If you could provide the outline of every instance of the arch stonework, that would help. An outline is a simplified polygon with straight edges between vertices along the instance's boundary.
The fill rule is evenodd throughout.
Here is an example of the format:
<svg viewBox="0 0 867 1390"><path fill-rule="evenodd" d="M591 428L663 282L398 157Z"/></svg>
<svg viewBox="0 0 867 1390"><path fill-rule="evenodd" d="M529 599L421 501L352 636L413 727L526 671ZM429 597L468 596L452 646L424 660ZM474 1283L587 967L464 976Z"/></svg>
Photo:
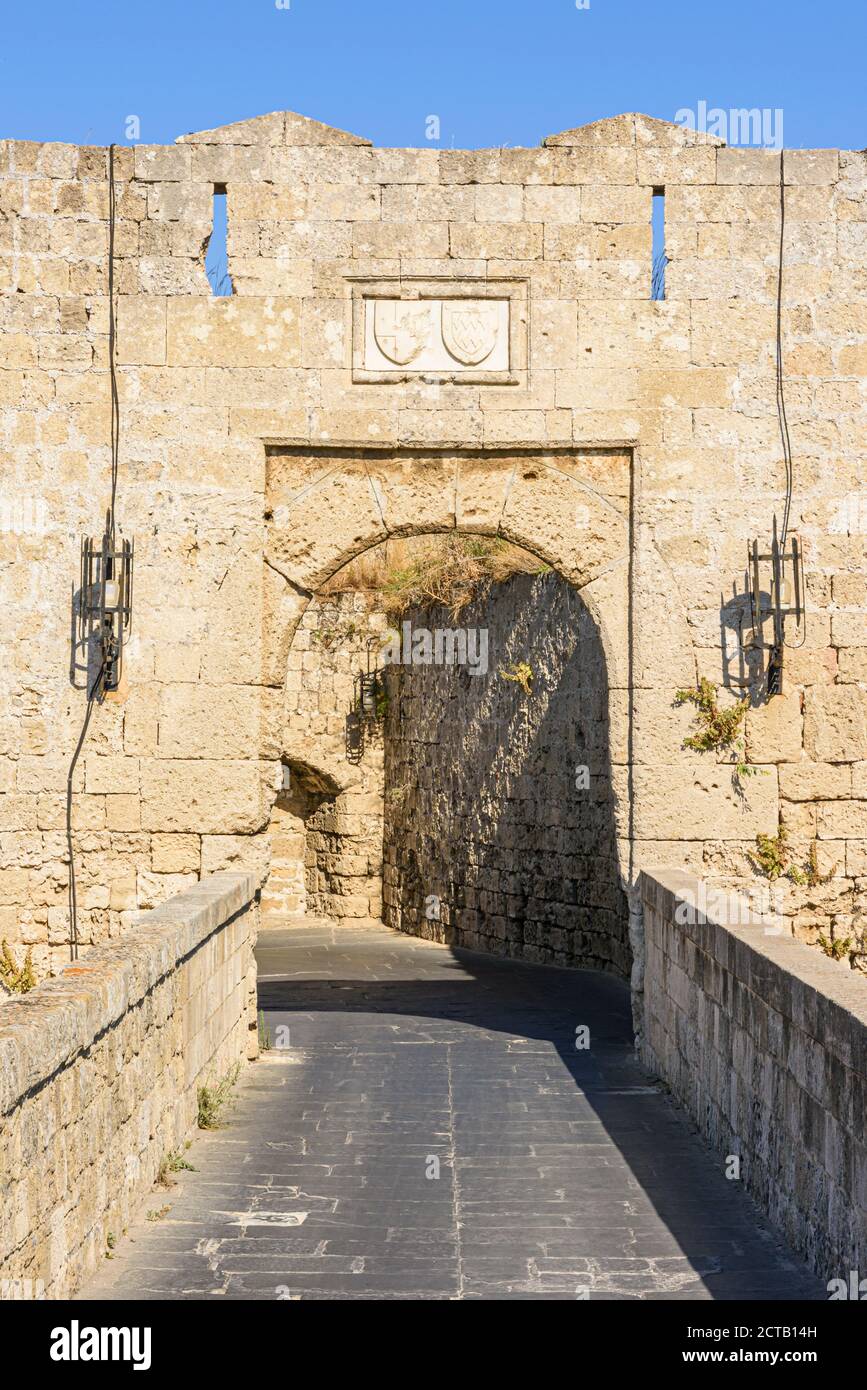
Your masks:
<svg viewBox="0 0 867 1390"><path fill-rule="evenodd" d="M269 457L265 652L270 662L265 682L283 687L290 643L313 593L351 559L390 538L451 531L501 536L533 552L575 586L598 626L605 658L610 696L611 759L617 799L622 872L627 879L630 856L627 843L639 832L629 786L631 765L650 760L672 772L680 768L684 787L692 780L696 759L681 749L680 723L664 717L652 736L646 726L676 688L694 682L696 669L689 630L672 577L644 528L634 526L630 513L633 488L631 455L623 450L556 451L310 450L277 451ZM302 756L289 721L283 721L283 755ZM635 746L642 723L644 746Z"/></svg>

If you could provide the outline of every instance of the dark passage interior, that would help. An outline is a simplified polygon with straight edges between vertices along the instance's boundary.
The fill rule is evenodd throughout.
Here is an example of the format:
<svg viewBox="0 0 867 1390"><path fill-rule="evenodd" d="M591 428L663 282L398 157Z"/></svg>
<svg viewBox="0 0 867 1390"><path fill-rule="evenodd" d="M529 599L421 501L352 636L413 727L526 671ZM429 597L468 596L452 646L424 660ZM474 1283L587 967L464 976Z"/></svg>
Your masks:
<svg viewBox="0 0 867 1390"><path fill-rule="evenodd" d="M385 723L384 920L391 927L457 946L488 951L534 962L605 969L627 977L630 967L626 900L618 876L614 823L606 665L596 625L575 589L554 572L514 575L454 615L443 607L410 609L400 622L400 661L386 670L388 699Z"/></svg>

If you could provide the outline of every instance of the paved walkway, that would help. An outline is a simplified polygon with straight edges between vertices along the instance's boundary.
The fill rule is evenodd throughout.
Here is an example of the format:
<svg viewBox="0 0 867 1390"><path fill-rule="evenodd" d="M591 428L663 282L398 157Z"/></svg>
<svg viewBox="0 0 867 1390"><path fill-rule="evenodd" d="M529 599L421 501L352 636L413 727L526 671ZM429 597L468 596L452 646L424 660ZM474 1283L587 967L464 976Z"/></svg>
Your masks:
<svg viewBox="0 0 867 1390"><path fill-rule="evenodd" d="M170 1193L154 1193L153 1209L171 1205L164 1218L136 1227L82 1298L293 1298L798 1299L826 1297L816 1281L770 1232L752 1204L632 1057L626 988L599 973L527 966L449 949L380 929L369 931L313 924L264 933L259 946L260 1000L276 1045L240 1082L226 1128L197 1138L188 1156L195 1166ZM589 1026L591 1050L575 1050L576 1027Z"/></svg>

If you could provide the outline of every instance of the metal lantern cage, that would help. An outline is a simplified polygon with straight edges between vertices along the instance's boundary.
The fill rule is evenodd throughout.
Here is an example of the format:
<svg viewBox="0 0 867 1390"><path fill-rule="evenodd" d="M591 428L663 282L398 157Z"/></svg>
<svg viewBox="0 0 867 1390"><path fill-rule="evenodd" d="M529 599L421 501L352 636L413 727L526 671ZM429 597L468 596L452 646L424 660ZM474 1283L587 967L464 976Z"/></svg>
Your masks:
<svg viewBox="0 0 867 1390"><path fill-rule="evenodd" d="M770 551L762 552L756 539L751 542L748 551L748 569L750 580L751 631L746 636L745 646L768 653L767 670L767 692L769 696L781 694L783 689L783 655L785 647L802 644L805 637L804 582L803 557L798 538L793 535L789 549L778 538L775 516ZM793 619L802 636L797 644L786 640L786 618ZM763 590L761 570L768 563L771 569L767 590Z"/></svg>
<svg viewBox="0 0 867 1390"><path fill-rule="evenodd" d="M132 541L124 539L117 543L108 528L98 544L90 537L82 539L78 637L83 644L95 639L100 645L102 658L101 686L104 691L117 690L121 679L124 641L131 627L133 592L133 570L134 548Z"/></svg>
<svg viewBox="0 0 867 1390"><path fill-rule="evenodd" d="M363 756L367 738L377 724L385 719L385 685L382 671L371 664L371 650L368 646L367 669L357 673L354 679L352 707L346 717L346 753L348 761L358 763Z"/></svg>

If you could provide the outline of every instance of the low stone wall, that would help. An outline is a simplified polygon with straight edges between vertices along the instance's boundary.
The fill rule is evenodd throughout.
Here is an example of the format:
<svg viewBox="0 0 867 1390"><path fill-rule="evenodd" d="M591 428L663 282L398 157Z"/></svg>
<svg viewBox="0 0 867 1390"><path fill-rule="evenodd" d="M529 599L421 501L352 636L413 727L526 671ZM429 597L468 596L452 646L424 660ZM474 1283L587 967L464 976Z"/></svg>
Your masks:
<svg viewBox="0 0 867 1390"><path fill-rule="evenodd" d="M754 917L739 916L740 925L723 925L712 917L732 917L708 906L695 877L668 870L639 878L645 930L644 1029L640 1048L643 1062L667 1082L717 1152L740 1157L740 1178L781 1233L823 1279L848 1279L851 1270L867 1271L867 984L858 976Z"/></svg>
<svg viewBox="0 0 867 1390"><path fill-rule="evenodd" d="M192 1136L197 1124L197 1087L225 1077L241 1060L256 1056L255 969L252 956L258 917L255 877L244 872L216 874L137 918L130 933L113 945L98 947L58 977L0 1008L0 1290L12 1290L11 1296L68 1297L105 1256L113 1235L120 1235L157 1176L162 1159Z"/></svg>

